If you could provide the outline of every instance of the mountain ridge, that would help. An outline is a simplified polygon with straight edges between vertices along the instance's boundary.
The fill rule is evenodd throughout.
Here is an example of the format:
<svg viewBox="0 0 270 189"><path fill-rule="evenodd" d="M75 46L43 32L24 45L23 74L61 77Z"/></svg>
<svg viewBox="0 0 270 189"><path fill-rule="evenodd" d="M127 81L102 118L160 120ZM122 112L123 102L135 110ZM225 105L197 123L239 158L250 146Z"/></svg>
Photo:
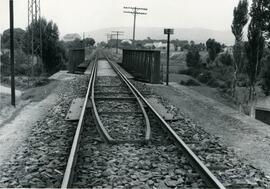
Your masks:
<svg viewBox="0 0 270 189"><path fill-rule="evenodd" d="M198 43L202 42L205 43L209 38L213 38L217 41L221 43L223 43L227 45L231 45L234 44L234 38L233 34L229 31L216 30L201 28L175 28L174 31L174 35L171 36L172 39L187 40L192 40ZM125 36L120 36L120 38L125 39L132 39L132 31L133 31L132 27L107 27L109 28L104 28L87 32L86 35L88 37L92 37L98 42L107 40L106 33L110 33L111 31L118 30L124 31ZM137 27L136 30L136 39L140 40L145 39L148 37L152 39L166 39L166 34L165 36L163 32L164 28L160 27Z"/></svg>

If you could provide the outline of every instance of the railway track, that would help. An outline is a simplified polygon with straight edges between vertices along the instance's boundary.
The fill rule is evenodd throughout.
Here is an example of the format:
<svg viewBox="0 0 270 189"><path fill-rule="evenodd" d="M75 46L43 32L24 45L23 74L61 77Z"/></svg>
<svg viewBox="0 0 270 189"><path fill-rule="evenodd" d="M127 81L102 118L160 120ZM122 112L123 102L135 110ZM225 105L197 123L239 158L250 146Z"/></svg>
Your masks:
<svg viewBox="0 0 270 189"><path fill-rule="evenodd" d="M95 121L100 134L106 142L115 144L118 143L137 142L141 143L145 142L147 143L150 139L150 124L148 116L141 101L137 95L134 91L126 81L121 74L117 74L117 70L113 69L107 60L99 60L94 68L93 77L93 83L91 86L91 99L92 109Z"/></svg>
<svg viewBox="0 0 270 189"><path fill-rule="evenodd" d="M96 60L93 67L85 100L72 147L61 188L74 187L139 187L144 186L161 188L170 187L176 187L225 188L173 130L142 96L138 91L109 59L106 55L99 52L99 57L103 56L103 60Z"/></svg>

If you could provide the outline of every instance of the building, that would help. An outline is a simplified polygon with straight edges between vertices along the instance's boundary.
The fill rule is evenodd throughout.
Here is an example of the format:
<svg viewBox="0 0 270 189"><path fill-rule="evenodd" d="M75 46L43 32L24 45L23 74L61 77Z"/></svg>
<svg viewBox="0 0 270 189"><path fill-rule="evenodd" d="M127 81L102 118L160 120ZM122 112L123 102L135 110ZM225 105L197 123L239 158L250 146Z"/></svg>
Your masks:
<svg viewBox="0 0 270 189"><path fill-rule="evenodd" d="M153 43L146 43L144 46L145 48L150 49L154 49L155 47Z"/></svg>
<svg viewBox="0 0 270 189"><path fill-rule="evenodd" d="M166 50L167 48L167 43L157 42L153 42L155 43L147 43L143 46L146 48L156 49L161 50ZM174 50L174 45L172 44L170 44L170 49L173 50Z"/></svg>
<svg viewBox="0 0 270 189"><path fill-rule="evenodd" d="M233 46L228 46L224 48L224 52L227 52L229 54L233 54Z"/></svg>
<svg viewBox="0 0 270 189"><path fill-rule="evenodd" d="M132 41L128 39L125 39L120 42L122 43L127 43L132 44Z"/></svg>
<svg viewBox="0 0 270 189"><path fill-rule="evenodd" d="M81 40L81 36L79 34L75 33L70 33L72 34L67 34L63 37L63 41L67 42L72 41L74 41L76 38Z"/></svg>

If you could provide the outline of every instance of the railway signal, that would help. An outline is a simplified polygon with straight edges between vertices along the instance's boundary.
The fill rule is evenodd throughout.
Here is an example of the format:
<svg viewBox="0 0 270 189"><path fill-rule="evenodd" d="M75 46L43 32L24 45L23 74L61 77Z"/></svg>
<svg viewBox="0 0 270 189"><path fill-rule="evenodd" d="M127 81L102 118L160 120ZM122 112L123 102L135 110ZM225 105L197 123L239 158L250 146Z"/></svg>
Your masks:
<svg viewBox="0 0 270 189"><path fill-rule="evenodd" d="M126 13L133 14L134 18L133 29L133 46L135 43L135 33L136 23L136 19L137 15L145 15L148 13L144 12L137 12L140 11L145 11L149 10L147 8L131 7L124 7L124 9L127 9L131 11L124 11L124 13Z"/></svg>
<svg viewBox="0 0 270 189"><path fill-rule="evenodd" d="M168 38L167 36L167 65L166 80L166 84L168 87L169 79L169 62L170 46L170 35L173 34L174 34L174 30L172 29L164 29L164 34L167 34Z"/></svg>
<svg viewBox="0 0 270 189"><path fill-rule="evenodd" d="M120 35L124 35L124 32L122 31L112 31L113 34L117 36L116 47L116 54L118 54L118 50L119 42L118 44L119 36Z"/></svg>

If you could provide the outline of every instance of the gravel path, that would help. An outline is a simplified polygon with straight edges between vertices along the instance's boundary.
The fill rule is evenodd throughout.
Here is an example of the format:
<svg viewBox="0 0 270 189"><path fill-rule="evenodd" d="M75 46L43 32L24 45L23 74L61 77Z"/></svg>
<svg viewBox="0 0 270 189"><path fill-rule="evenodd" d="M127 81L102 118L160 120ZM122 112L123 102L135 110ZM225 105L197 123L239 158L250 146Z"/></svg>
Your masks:
<svg viewBox="0 0 270 189"><path fill-rule="evenodd" d="M128 144L110 145L103 143L96 129L93 121L91 117L91 113L87 112L86 117L87 119L84 125L83 135L81 141L78 159L73 186L73 187L78 188L82 187L85 188L140 188L192 188L203 187L204 185L199 175L195 173L181 153L166 136L162 131L159 124L151 117L152 133L151 143L147 145L135 144Z"/></svg>
<svg viewBox="0 0 270 189"><path fill-rule="evenodd" d="M75 122L69 122L65 121L66 112L68 111L71 101L75 98L84 96L87 88L88 77L77 75L75 79L63 81L55 90L54 92L57 97L57 101L46 113L45 118L40 120L33 126L27 139L23 141L17 152L10 156L10 159L0 166L0 187L60 187L71 145L73 136L77 125Z"/></svg>
<svg viewBox="0 0 270 189"><path fill-rule="evenodd" d="M228 147L218 138L213 135L211 135L201 128L199 124L194 121L195 117L192 119L185 114L181 113L181 108L177 109L170 101L170 93L166 90L166 95L162 96L157 95L152 89L156 87L151 87L151 85L146 85L139 82L132 81L133 84L140 90L145 93L152 93L146 97L151 98L157 98L161 105L165 106L169 114L174 114L174 121L168 122L171 126L176 132L188 145L195 153L224 185L228 188L270 188L270 177L265 175L260 169L256 168L249 163L246 159L238 156L232 147ZM176 102L174 100L174 105Z"/></svg>

